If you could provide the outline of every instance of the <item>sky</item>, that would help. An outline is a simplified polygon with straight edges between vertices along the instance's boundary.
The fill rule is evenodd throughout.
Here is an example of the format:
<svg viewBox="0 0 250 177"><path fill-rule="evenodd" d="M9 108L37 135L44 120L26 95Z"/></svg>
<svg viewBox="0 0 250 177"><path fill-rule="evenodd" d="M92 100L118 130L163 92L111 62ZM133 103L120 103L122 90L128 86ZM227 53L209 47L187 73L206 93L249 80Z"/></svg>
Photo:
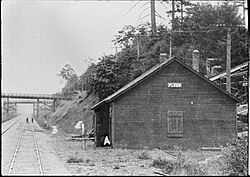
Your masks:
<svg viewBox="0 0 250 177"><path fill-rule="evenodd" d="M58 75L61 69L67 64L71 65L79 76L87 69L90 57L97 63L98 58L106 54L115 54L115 46L111 41L115 38L115 34L126 25L131 25L135 26L139 24L150 20L150 15L138 21L141 13L150 6L149 1L102 1L66 0L57 1L53 0L17 0L2 0L1 3L1 47L2 66L1 85L2 83L1 91L4 93L22 93L45 94L52 94L60 91L64 85L61 81ZM156 11L165 19L156 18L157 24L163 24L167 25L170 21L165 12L172 7L167 4L163 4L156 0ZM141 16L151 13L149 8Z"/></svg>
<svg viewBox="0 0 250 177"><path fill-rule="evenodd" d="M136 26L141 23L150 22L150 0L132 1L133 0L114 1L108 1L62 0L1 0L1 67L2 71L1 76L1 93L20 93L43 94L51 94L60 92L64 85L58 75L60 71L66 64L70 64L76 72L77 76L85 72L90 62L91 57L95 63L98 62L98 58L106 54L115 54L115 47L112 41L117 33L126 25L131 25ZM156 11L166 19L156 18L156 24L170 25L170 17L167 17L166 12L171 9L171 4L163 3L156 1ZM19 112L32 112L32 105L18 105Z"/></svg>
<svg viewBox="0 0 250 177"><path fill-rule="evenodd" d="M31 1L33 0L25 1L21 0L17 1L9 0L2 0L1 7L2 46L1 50L2 56L2 92L7 93L22 93L51 94L61 91L63 84L57 75L66 64L70 64L78 75L82 74L90 63L89 59L93 57L93 62L97 62L98 58L106 54L115 53L115 47L111 40L115 39L114 35L125 25L135 25L150 20L149 16L141 21L137 21L141 12L150 5L144 1L139 3L133 8L137 2L127 1ZM162 13L167 10L165 6L156 3L157 10ZM149 8L143 15L149 14L150 10Z"/></svg>

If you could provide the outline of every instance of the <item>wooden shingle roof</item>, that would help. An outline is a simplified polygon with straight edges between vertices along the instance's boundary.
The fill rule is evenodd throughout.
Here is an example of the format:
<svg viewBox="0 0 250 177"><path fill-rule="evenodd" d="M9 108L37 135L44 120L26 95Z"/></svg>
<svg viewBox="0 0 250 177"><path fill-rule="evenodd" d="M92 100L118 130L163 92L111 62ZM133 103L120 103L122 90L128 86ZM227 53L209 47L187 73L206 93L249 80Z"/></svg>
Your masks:
<svg viewBox="0 0 250 177"><path fill-rule="evenodd" d="M240 102L240 100L228 92L222 89L214 83L208 79L201 75L196 71L192 68L177 59L178 58L172 57L174 58L165 61L153 67L135 79L117 91L101 101L92 107L91 110L95 110L96 109L105 103L111 102L112 101L118 97L134 87L145 80L145 79L149 77L161 69L167 66L175 61L177 62L201 78L215 87L223 93L230 97L237 102Z"/></svg>

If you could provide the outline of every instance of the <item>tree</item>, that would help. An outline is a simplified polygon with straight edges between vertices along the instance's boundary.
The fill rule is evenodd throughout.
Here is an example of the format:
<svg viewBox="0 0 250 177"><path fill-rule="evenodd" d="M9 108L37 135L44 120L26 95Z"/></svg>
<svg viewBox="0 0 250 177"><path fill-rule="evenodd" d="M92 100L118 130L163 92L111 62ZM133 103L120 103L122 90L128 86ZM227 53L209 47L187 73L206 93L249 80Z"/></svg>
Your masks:
<svg viewBox="0 0 250 177"><path fill-rule="evenodd" d="M79 79L81 87L81 90L83 90L87 91L88 94L92 92L93 92L93 86L92 88L93 82L93 76L92 76L95 71L96 65L93 63L91 63L90 66L88 66L87 70L81 75Z"/></svg>
<svg viewBox="0 0 250 177"><path fill-rule="evenodd" d="M219 23L224 23L227 25L232 25L232 67L247 60L248 54L246 39L247 34L245 28L238 28L237 25L242 24L242 20L237 14L237 8L236 6L225 3L216 6L206 3L190 5L188 6L186 14L182 19L176 17L176 30L173 34L173 43L172 50L174 55L185 63L191 66L192 64L192 52L196 49L200 51L201 67L200 73L205 75L205 62L207 58L216 58L221 60L217 64L222 66L221 70L225 70L226 50L226 28L216 27L215 25ZM115 45L120 45L123 49L117 53L117 58L112 55L100 57L100 61L93 70L92 77L92 88L94 93L95 93L102 99L111 94L149 69L159 63L159 57L160 53L165 53L169 54L170 44L170 35L171 31L167 26L161 25L157 26L157 34L152 36L150 25L148 22L137 26L125 25L118 33L113 41Z"/></svg>
<svg viewBox="0 0 250 177"><path fill-rule="evenodd" d="M62 69L58 75L59 76L66 81L66 85L65 86L62 90L63 94L67 94L71 91L79 90L80 88L78 77L75 73L74 69L70 66L72 65L66 64Z"/></svg>
<svg viewBox="0 0 250 177"><path fill-rule="evenodd" d="M108 96L113 93L118 89L118 84L117 86L118 81L117 72L117 67L115 59L115 56L111 55L105 55L100 58L100 62L96 65L94 70L93 71L92 76L93 82L91 83L93 88L93 92L98 95L99 98L102 99L106 98Z"/></svg>
<svg viewBox="0 0 250 177"><path fill-rule="evenodd" d="M205 62L207 58L216 58L220 60L215 64L223 66L219 71L225 70L226 58L226 41L227 27L215 27L219 24L223 24L226 26L231 26L232 36L232 67L233 67L247 60L248 53L247 48L246 35L247 37L246 29L237 26L243 24L242 19L237 12L238 11L237 6L229 4L228 2L225 2L221 5L212 5L208 3L195 4L191 7L187 9L187 16L183 17L183 21L178 20L176 27L178 32L174 33L173 51L174 55L179 55L184 56L180 53L185 53L186 50L183 51L178 49L185 47L190 48L194 48L200 51L201 64L202 64L201 70L204 75L205 73ZM188 58L190 61L191 59L189 56Z"/></svg>
<svg viewBox="0 0 250 177"><path fill-rule="evenodd" d="M70 64L66 64L62 69L58 75L59 76L63 79L65 79L67 82L75 73L74 69L72 68Z"/></svg>

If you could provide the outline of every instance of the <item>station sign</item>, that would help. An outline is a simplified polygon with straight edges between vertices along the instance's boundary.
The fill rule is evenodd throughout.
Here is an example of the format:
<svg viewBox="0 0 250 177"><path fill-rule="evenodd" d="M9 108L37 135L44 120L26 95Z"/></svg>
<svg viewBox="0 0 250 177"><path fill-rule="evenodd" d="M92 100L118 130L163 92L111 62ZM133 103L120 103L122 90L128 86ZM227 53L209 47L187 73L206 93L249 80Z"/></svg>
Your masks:
<svg viewBox="0 0 250 177"><path fill-rule="evenodd" d="M168 83L168 87L175 88L181 88L182 87L182 83Z"/></svg>

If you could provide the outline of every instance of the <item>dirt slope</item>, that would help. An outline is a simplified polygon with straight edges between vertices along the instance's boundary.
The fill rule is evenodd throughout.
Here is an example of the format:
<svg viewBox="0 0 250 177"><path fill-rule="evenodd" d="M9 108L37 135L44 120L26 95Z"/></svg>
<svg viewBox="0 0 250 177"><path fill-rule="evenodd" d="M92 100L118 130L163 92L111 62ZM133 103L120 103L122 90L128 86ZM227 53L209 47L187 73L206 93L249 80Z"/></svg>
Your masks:
<svg viewBox="0 0 250 177"><path fill-rule="evenodd" d="M40 124L43 124L47 118L47 123L50 127L53 126L57 126L57 130L70 134L80 134L80 129L75 129L75 126L78 121L83 121L83 122L85 126L85 130L88 132L92 129L93 125L93 111L89 109L95 104L98 102L98 98L96 96L92 95L86 96L86 94L82 94L84 95L79 95L73 100L69 101L61 100L57 102L57 108L55 112L43 112L43 114L40 114ZM46 114L46 119L45 117Z"/></svg>

